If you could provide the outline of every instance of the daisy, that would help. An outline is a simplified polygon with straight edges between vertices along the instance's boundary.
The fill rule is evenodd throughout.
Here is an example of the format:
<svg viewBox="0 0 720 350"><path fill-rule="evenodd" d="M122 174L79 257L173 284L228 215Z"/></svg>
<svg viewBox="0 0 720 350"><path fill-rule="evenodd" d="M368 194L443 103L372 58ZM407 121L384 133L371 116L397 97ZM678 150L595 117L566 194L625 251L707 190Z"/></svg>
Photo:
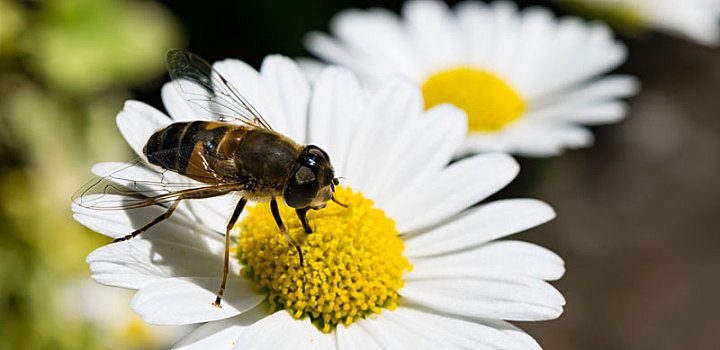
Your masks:
<svg viewBox="0 0 720 350"><path fill-rule="evenodd" d="M720 0L688 0L684 1L664 0L556 0L578 8L582 11L591 13L617 22L622 25L632 28L644 28L649 29L653 28L687 38L701 44L715 46L720 42Z"/></svg>
<svg viewBox="0 0 720 350"><path fill-rule="evenodd" d="M531 156L548 156L558 154L565 148L588 147L593 141L593 135L582 126L618 122L626 113L626 106L619 98L630 96L637 91L637 83L632 77L616 75L605 77L600 76L622 63L626 56L625 47L614 39L608 27L600 23L585 23L576 18L555 19L547 9L535 7L520 11L511 2L495 2L489 5L479 2L464 2L451 11L444 3L434 1L410 1L404 4L401 18L384 9L342 11L331 21L330 28L335 37L319 33L308 34L306 42L307 49L327 61L349 67L359 74L364 82L374 86L390 75L402 75L421 85L426 110L441 103L451 103L466 111L468 120L468 137L458 153L500 151Z"/></svg>
<svg viewBox="0 0 720 350"><path fill-rule="evenodd" d="M510 156L492 153L470 157L447 165L462 142L467 127L464 113L451 105L441 105L425 111L419 87L402 79L388 81L375 90L363 90L351 72L335 67L326 68L311 85L293 61L276 55L265 59L259 72L237 60L220 61L213 66L245 96L276 130L300 143L317 145L327 151L342 183L335 194L347 208L330 201L326 208L307 213L314 233L306 235L290 207L279 208L289 233L301 244L306 263L302 266L294 249L280 233L264 202L248 209L233 232L235 244L222 309L212 306L221 277L225 226L236 199L223 197L183 202L172 217L132 240L103 246L86 257L94 279L103 284L138 290L129 306L148 323L158 325L203 324L176 345L180 349L291 348L349 349L354 348L540 348L530 336L506 321L532 321L554 319L561 314L565 300L547 281L559 279L564 272L563 260L547 249L525 242L499 239L551 220L555 214L550 206L535 199L506 199L473 206L509 183L520 169ZM174 121L192 118L191 110L169 82L161 92L170 117L144 103L129 101L118 117L118 127L136 153L141 154L144 142L154 131ZM75 220L109 237L122 237L165 209L148 207L119 212L90 210L74 205ZM161 176L140 166L126 165L124 177L149 180ZM99 173L118 165L98 164L92 171Z"/></svg>

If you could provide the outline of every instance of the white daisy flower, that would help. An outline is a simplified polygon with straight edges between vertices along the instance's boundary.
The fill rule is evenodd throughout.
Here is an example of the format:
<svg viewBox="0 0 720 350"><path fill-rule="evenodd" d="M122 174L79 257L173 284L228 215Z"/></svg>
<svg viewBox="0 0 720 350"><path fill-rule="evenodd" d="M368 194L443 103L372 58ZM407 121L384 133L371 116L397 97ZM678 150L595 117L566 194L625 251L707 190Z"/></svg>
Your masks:
<svg viewBox="0 0 720 350"><path fill-rule="evenodd" d="M666 0L556 0L559 2L569 4L584 11L588 11L609 19L614 20L625 26L655 29L687 38L701 44L714 46L720 44L720 0L688 0L684 1Z"/></svg>
<svg viewBox="0 0 720 350"><path fill-rule="evenodd" d="M593 142L593 136L582 124L592 125L617 122L626 115L626 105L617 99L634 94L638 88L637 80L628 76L599 77L623 62L626 56L625 46L614 40L609 28L601 23L585 23L576 18L555 19L547 9L536 7L520 11L511 2L495 2L489 5L479 2L464 2L451 11L444 3L433 1L410 1L404 4L401 18L386 10L380 9L342 11L331 21L330 28L335 38L319 33L312 33L307 36L306 45L309 50L325 60L351 68L360 74L364 82L374 86L390 75L401 74L421 85L426 109L442 103L452 103L467 112L469 129L467 140L458 152L502 151L531 156L546 156L558 154L565 148L587 147Z"/></svg>
<svg viewBox="0 0 720 350"><path fill-rule="evenodd" d="M532 321L554 319L561 314L565 300L548 282L560 278L565 271L562 259L547 249L527 242L499 239L551 220L555 214L550 206L535 199L506 199L473 206L508 184L520 171L512 157L501 154L477 155L447 165L463 141L467 127L464 113L450 104L424 110L420 88L404 80L390 80L374 91L363 90L352 73L338 67L327 68L312 85L293 61L279 56L266 57L259 72L237 60L220 61L213 66L247 98L276 130L302 144L315 144L327 151L342 183L335 193L348 209L329 201L326 208L307 213L314 233L307 235L289 207L279 209L289 232L301 244L306 263L301 266L296 251L279 232L265 202L248 209L233 233L237 235L222 309L212 306L221 279L225 226L236 199L223 197L183 202L172 217L133 239L99 248L87 257L94 280L103 284L138 290L129 306L147 323L161 325L204 323L176 345L178 349L283 348L351 349L356 348L540 348L530 336L506 321ZM138 155L151 133L172 122L192 118L192 111L169 82L161 92L170 117L141 102L129 101L117 119L121 132ZM149 206L122 212L90 210L74 205L75 220L109 237L122 237L165 210ZM137 165L125 169L127 178L150 179L161 176ZM99 164L93 170L97 172L118 165Z"/></svg>

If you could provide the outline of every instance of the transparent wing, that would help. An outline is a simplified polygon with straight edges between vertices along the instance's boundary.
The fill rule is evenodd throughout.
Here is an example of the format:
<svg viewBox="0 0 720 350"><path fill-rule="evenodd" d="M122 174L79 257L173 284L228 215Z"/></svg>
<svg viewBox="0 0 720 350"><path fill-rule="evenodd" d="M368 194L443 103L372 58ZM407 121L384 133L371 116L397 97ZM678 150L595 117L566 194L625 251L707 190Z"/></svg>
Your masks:
<svg viewBox="0 0 720 350"><path fill-rule="evenodd" d="M231 84L206 61L197 55L184 50L175 49L167 52L167 61L169 74L182 97L190 104L192 108L200 113L204 113L221 122L236 121L257 127L272 129L259 113L235 87Z"/></svg>
<svg viewBox="0 0 720 350"><path fill-rule="evenodd" d="M235 191L241 191L247 189L246 182L242 181L225 183L226 182L206 183L196 181L169 170L158 170L144 165L143 161L139 159L130 163L109 162L96 164L91 171L99 177L92 180L76 192L72 199L75 204L82 207L99 210L121 210L137 208L153 205L162 205L180 198L186 199L207 198L222 195Z"/></svg>

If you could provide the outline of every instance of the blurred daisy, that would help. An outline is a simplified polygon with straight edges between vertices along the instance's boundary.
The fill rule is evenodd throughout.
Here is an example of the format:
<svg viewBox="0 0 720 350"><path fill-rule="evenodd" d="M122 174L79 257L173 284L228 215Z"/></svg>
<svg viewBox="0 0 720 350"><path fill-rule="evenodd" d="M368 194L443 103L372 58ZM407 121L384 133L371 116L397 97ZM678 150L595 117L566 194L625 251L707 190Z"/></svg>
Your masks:
<svg viewBox="0 0 720 350"><path fill-rule="evenodd" d="M441 105L424 112L421 92L414 84L401 80L388 81L375 91L362 90L351 72L334 67L324 70L312 86L297 66L285 57L271 56L265 59L259 72L237 60L225 60L214 65L250 101L275 129L300 143L318 145L330 154L336 173L345 178L335 194L348 208L329 201L326 208L308 213L314 233L307 235L289 207L280 210L290 233L302 246L306 263L302 267L294 249L279 232L266 204L257 204L241 218L222 309L212 306L221 275L224 227L234 203L232 197L185 201L171 218L134 239L99 248L86 258L96 282L137 290L130 307L148 323L162 325L205 323L177 344L177 348L223 349L236 348L411 348L540 348L532 338L506 321L531 321L553 319L560 315L565 302L561 294L546 281L558 279L564 272L564 263L555 253L530 243L498 239L538 225L555 217L552 209L541 201L530 199L508 199L472 206L507 185L518 173L518 164L506 154L488 154L470 157L447 165L464 139L467 127L464 113L451 105ZM163 100L171 118L145 104L129 101L118 117L119 129L139 155L151 132L174 121L190 118L188 107L169 82L163 89ZM111 237L121 237L159 213L163 208L144 208L122 212L94 211L74 206L74 218L88 227ZM136 177L148 179L161 176L139 167L130 168ZM100 164L94 168L95 173L108 166Z"/></svg>
<svg viewBox="0 0 720 350"><path fill-rule="evenodd" d="M573 7L580 11L592 15L600 17L609 21L631 29L638 28L656 29L684 37L704 45L717 45L720 41L720 0L689 0L685 1L665 0L555 0Z"/></svg>
<svg viewBox="0 0 720 350"><path fill-rule="evenodd" d="M451 103L466 111L468 120L468 137L458 153L490 151L501 151L533 156L546 156L558 154L565 148L587 147L593 142L592 134L581 126L616 122L626 115L626 105L617 99L634 94L638 88L636 80L627 76L599 76L624 62L626 54L624 46L614 40L611 31L601 23L586 24L575 18L555 19L548 10L536 6L519 12L511 2L495 2L489 5L479 2L463 2L452 11L443 3L435 1L409 1L404 6L401 18L383 9L347 10L338 14L329 25L335 38L319 33L310 33L306 39L307 48L323 59L355 69L366 83L373 85L394 74L401 74L421 85L426 110L441 103Z"/></svg>

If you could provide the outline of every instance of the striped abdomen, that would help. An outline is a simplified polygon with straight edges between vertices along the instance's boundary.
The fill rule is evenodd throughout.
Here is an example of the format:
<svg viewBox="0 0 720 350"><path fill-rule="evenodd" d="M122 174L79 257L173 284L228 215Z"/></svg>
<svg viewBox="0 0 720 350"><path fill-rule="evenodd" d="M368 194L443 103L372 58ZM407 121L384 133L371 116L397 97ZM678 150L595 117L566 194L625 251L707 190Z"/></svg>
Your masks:
<svg viewBox="0 0 720 350"><path fill-rule="evenodd" d="M202 121L174 123L154 133L149 139L144 149L144 153L150 163L176 172L206 183L219 183L219 176L217 167L221 166L218 162L227 161L229 157L218 154L217 150L230 130L242 129L236 125Z"/></svg>
<svg viewBox="0 0 720 350"><path fill-rule="evenodd" d="M289 173L300 152L300 147L289 139L271 130L231 124L202 121L174 123L154 133L147 142L144 152L150 163L181 174L202 182L211 184L241 182L250 184L259 191L274 192L282 190Z"/></svg>

